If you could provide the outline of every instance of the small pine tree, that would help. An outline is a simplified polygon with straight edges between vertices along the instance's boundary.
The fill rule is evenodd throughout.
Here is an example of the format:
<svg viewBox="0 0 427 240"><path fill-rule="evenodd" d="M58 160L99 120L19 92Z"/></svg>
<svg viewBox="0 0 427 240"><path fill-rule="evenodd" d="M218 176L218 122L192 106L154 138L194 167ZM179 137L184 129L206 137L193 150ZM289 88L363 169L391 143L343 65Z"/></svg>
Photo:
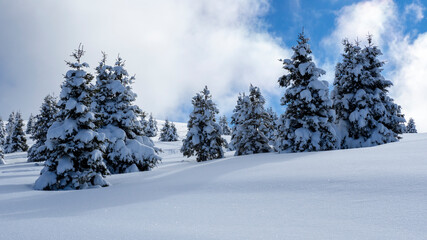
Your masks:
<svg viewBox="0 0 427 240"><path fill-rule="evenodd" d="M194 98L193 96L192 103L194 108L191 114L187 125L188 131L186 137L183 141L183 145L181 151L184 156L190 157L196 154L196 159L198 162L203 161L220 158L224 157L223 147L227 146L226 140L221 137L222 132L221 128L215 119L215 115L219 112L212 100L210 92L206 86L199 94L198 92Z"/></svg>
<svg viewBox="0 0 427 240"><path fill-rule="evenodd" d="M250 84L249 95L242 98L240 108L237 124L233 137L234 137L231 143L233 147L232 148L236 150L235 155L246 155L250 154L270 152L271 148L268 144L269 140L266 136L270 129L265 125L271 121L269 113L268 115L264 108L265 101L258 87L251 86Z"/></svg>
<svg viewBox="0 0 427 240"><path fill-rule="evenodd" d="M151 113L149 117L149 118L144 128L144 131L147 137L153 137L157 136L158 129L157 126L157 122L153 117Z"/></svg>
<svg viewBox="0 0 427 240"><path fill-rule="evenodd" d="M28 150L28 146L26 142L26 138L25 133L23 129L24 127L24 123L20 112L17 112L14 119L15 123L13 126L12 132L8 137L8 141L4 151L7 153L12 153L20 151L24 152Z"/></svg>
<svg viewBox="0 0 427 240"><path fill-rule="evenodd" d="M106 64L106 55L104 54L102 60L97 68L97 78L93 108L97 115L98 123L100 127L99 132L104 133L108 140L105 149L105 161L110 172L114 174L149 170L157 164L161 159L157 154L158 148L155 148L153 142L146 136L144 136L144 130L138 118L145 119L145 114L138 106L133 104L136 99L136 95L132 90L131 84L135 81L135 77L130 77L127 71L124 67L124 62L119 56L114 66L110 66Z"/></svg>
<svg viewBox="0 0 427 240"><path fill-rule="evenodd" d="M279 80L279 86L287 88L284 96L281 100L281 104L286 106L286 112L280 116L278 130L278 134L275 146L276 150L280 152L298 152L328 150L337 148L337 139L333 123L334 117L331 100L329 99L328 82L317 80L321 75L325 74L325 71L316 67L310 55L312 53L306 37L301 33L298 38L298 44L292 48L294 52L293 58L283 60L283 66L289 73L282 76Z"/></svg>
<svg viewBox="0 0 427 240"><path fill-rule="evenodd" d="M227 118L224 114L223 116L219 118L219 123L222 129L223 135L231 135L231 130L228 124Z"/></svg>
<svg viewBox="0 0 427 240"><path fill-rule="evenodd" d="M101 150L105 140L105 136L96 132L95 120L95 115L91 110L90 106L92 101L93 88L90 83L94 76L84 70L90 66L80 60L84 53L83 48L79 47L71 56L77 61L73 62L66 62L71 69L64 75L65 80L61 86L60 100L58 104L59 111L48 131L46 144L50 152L50 157L45 163L45 167L41 170L41 175L35 182L34 188L38 190L81 189L99 186L104 187L110 185L103 177L109 173L103 161L103 154Z"/></svg>
<svg viewBox="0 0 427 240"><path fill-rule="evenodd" d="M407 124L406 129L406 133L417 133L417 131L414 119L412 118L410 118Z"/></svg>
<svg viewBox="0 0 427 240"><path fill-rule="evenodd" d="M33 115L31 113L30 116L28 120L25 133L28 134L32 134L33 129L34 121L35 120Z"/></svg>
<svg viewBox="0 0 427 240"><path fill-rule="evenodd" d="M162 141L170 142L171 141L178 141L178 137L177 130L173 122L168 122L170 121L166 120L164 125L161 131L159 140Z"/></svg>
<svg viewBox="0 0 427 240"><path fill-rule="evenodd" d="M7 120L5 131L6 135L3 141L4 151L5 153L9 153L7 149L9 149L9 147L12 143L11 136L12 138L12 133L15 127L16 123L16 114L17 113L13 112L9 115L8 122Z"/></svg>
<svg viewBox="0 0 427 240"><path fill-rule="evenodd" d="M0 145L0 165L6 164L5 163L4 158L4 154L3 147L4 146Z"/></svg>
<svg viewBox="0 0 427 240"><path fill-rule="evenodd" d="M54 116L58 113L57 101L55 97L51 95L47 95L44 100L40 109L40 113L35 117L35 121L33 125L33 130L31 138L36 142L32 145L28 151L28 157L27 162L39 162L48 160L50 157L50 152L48 148L45 143L47 139L47 134L48 130L55 120Z"/></svg>
<svg viewBox="0 0 427 240"><path fill-rule="evenodd" d="M229 146L229 150L233 151L236 150L234 146L237 143L241 141L241 136L238 129L241 123L242 123L241 118L242 120L242 109L244 108L243 104L244 104L245 93L239 93L236 105L233 111L233 115L231 117L232 130L231 131L231 140Z"/></svg>
<svg viewBox="0 0 427 240"><path fill-rule="evenodd" d="M6 138L6 132L3 120L0 117L0 146L3 146L5 144Z"/></svg>
<svg viewBox="0 0 427 240"><path fill-rule="evenodd" d="M266 121L265 125L268 127L268 131L266 135L269 141L269 144L274 145L275 139L276 141L277 129L277 122L279 118L278 117L277 113L275 113L271 106L270 108L266 109L266 111L269 116L270 117L266 119Z"/></svg>

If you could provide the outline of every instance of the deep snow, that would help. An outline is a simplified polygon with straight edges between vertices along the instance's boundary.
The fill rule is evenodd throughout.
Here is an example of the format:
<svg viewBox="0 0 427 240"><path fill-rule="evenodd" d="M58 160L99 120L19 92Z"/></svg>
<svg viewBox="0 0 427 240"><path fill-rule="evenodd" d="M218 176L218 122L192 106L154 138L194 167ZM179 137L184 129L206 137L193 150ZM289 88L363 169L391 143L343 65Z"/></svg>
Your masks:
<svg viewBox="0 0 427 240"><path fill-rule="evenodd" d="M232 152L225 153L227 158L198 163L193 158L187 159L179 152L181 142L156 142L156 146L164 149L162 163L152 171L108 176L111 187L74 191L36 191L31 189L42 167L35 163L26 163L25 153L6 154L6 165L0 165L0 239L187 239L376 239L427 239L427 134L405 134L400 142L367 148L321 152L283 154L271 153L234 157ZM176 123L181 140L185 134L185 124Z"/></svg>

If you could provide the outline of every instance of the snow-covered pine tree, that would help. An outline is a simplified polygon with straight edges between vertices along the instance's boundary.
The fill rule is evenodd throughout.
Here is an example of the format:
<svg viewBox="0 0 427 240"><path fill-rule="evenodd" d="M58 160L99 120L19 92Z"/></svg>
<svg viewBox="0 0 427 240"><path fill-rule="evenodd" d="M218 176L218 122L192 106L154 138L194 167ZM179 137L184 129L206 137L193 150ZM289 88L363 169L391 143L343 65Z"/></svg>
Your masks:
<svg viewBox="0 0 427 240"><path fill-rule="evenodd" d="M243 111L241 110L245 107L243 105L244 103L245 93L239 93L235 108L234 107L233 113L231 117L231 122L232 126L231 133L231 140L229 146L229 150L233 151L237 149L234 146L240 142L241 138L241 134L239 134L239 128L241 125L242 120L241 122Z"/></svg>
<svg viewBox="0 0 427 240"><path fill-rule="evenodd" d="M95 123L95 115L91 110L90 106L92 101L93 89L90 83L94 76L84 70L90 66L81 60L84 53L83 48L80 46L71 56L75 59L75 62L66 62L71 69L67 71L64 77L65 79L61 86L61 90L60 99L58 103L59 112L55 115L55 122L53 122L48 131L46 144L50 152L50 157L45 163L45 167L41 170L41 175L36 181L34 187L37 190L81 189L99 186L104 187L110 185L103 177L109 173L103 161L103 154L101 149L105 139L105 135L97 133Z"/></svg>
<svg viewBox="0 0 427 240"><path fill-rule="evenodd" d="M231 130L228 123L227 119L228 118L224 115L219 118L219 125L220 125L222 129L223 135L231 135Z"/></svg>
<svg viewBox="0 0 427 240"><path fill-rule="evenodd" d="M268 128L269 129L266 135L269 140L269 144L274 145L275 139L276 141L277 129L277 124L278 118L279 120L277 113L272 109L274 108L270 107L266 109L266 111L270 118L266 119L266 124L265 124Z"/></svg>
<svg viewBox="0 0 427 240"><path fill-rule="evenodd" d="M281 104L286 106L286 112L280 116L279 122L277 139L275 145L275 149L280 152L297 152L312 151L329 150L337 148L337 137L333 126L334 114L332 108L332 103L329 98L328 87L328 82L317 79L326 72L316 67L310 55L312 52L308 43L309 39L304 36L304 33L300 33L298 39L298 44L292 48L294 52L293 58L283 60L283 68L289 72L279 79L279 85L287 88L284 96L281 100Z"/></svg>
<svg viewBox="0 0 427 240"><path fill-rule="evenodd" d="M152 115L151 113L149 117L149 118L145 126L144 131L146 136L149 137L153 137L157 136L158 129L157 126L157 122Z"/></svg>
<svg viewBox="0 0 427 240"><path fill-rule="evenodd" d="M0 165L6 164L5 163L4 158L4 154L3 147L4 146L0 145Z"/></svg>
<svg viewBox="0 0 427 240"><path fill-rule="evenodd" d="M34 121L35 121L34 117L31 113L30 116L28 120L25 133L28 134L32 134Z"/></svg>
<svg viewBox="0 0 427 240"><path fill-rule="evenodd" d="M44 100L40 109L40 113L35 117L35 121L33 125L33 132L31 137L35 142L28 151L28 155L27 162L39 162L48 160L50 157L50 152L48 148L45 143L47 139L47 134L48 130L55 120L54 116L58 113L57 101L55 97L51 95L47 95Z"/></svg>
<svg viewBox="0 0 427 240"><path fill-rule="evenodd" d="M165 123L161 131L159 140L162 141L170 142L171 141L178 141L178 137L177 130L173 122L170 122L166 119Z"/></svg>
<svg viewBox="0 0 427 240"><path fill-rule="evenodd" d="M6 131L3 120L0 117L0 146L3 146L6 140Z"/></svg>
<svg viewBox="0 0 427 240"><path fill-rule="evenodd" d="M333 107L337 113L336 121L341 139L341 148L367 147L395 141L400 137L397 135L404 131L402 123L405 121L400 106L394 103L392 99L388 95L388 88L392 86L392 83L384 78L381 73L384 62L377 59L382 54L380 50L372 44L372 37L368 35L368 45L362 50L357 43L353 44L346 40L343 41L344 48L343 59L336 67L334 86L332 93Z"/></svg>
<svg viewBox="0 0 427 240"><path fill-rule="evenodd" d="M16 113L14 112L12 112L9 116L8 120L6 124L5 131L6 135L4 141L3 140L3 145L4 149L3 149L5 153L8 153L7 149L9 149L9 144L10 146L12 141L11 139L13 130L14 130L16 122L15 117L16 117Z"/></svg>
<svg viewBox="0 0 427 240"><path fill-rule="evenodd" d="M13 126L12 132L11 133L8 137L8 141L6 146L5 147L5 152L8 153L12 153L20 151L24 152L28 150L28 146L26 142L26 138L25 133L23 129L24 127L24 123L20 112L17 112L14 119L15 123Z"/></svg>
<svg viewBox="0 0 427 240"><path fill-rule="evenodd" d="M246 155L250 154L270 152L271 148L268 143L269 141L266 135L269 133L269 127L265 125L271 121L269 114L265 111L264 107L265 101L258 87L250 86L249 91L249 95L242 98L242 102L238 124L234 135L234 139L239 139L239 141L233 141L233 149L235 149L235 155Z"/></svg>
<svg viewBox="0 0 427 240"><path fill-rule="evenodd" d="M215 115L219 112L212 100L210 92L206 86L199 94L198 92L194 98L193 96L192 103L194 108L191 114L187 125L188 131L186 137L183 141L183 145L181 151L184 156L190 157L196 154L196 160L199 162L214 159L221 158L224 156L223 149L227 144L226 140L221 137L222 132L221 128L215 119Z"/></svg>
<svg viewBox="0 0 427 240"><path fill-rule="evenodd" d="M106 143L105 158L107 166L112 174L151 170L161 159L157 154L158 148L155 148L153 143L144 133L139 117L145 118L145 114L134 102L136 99L136 95L132 90L131 85L136 78L130 77L127 71L124 67L124 61L119 56L114 67L106 64L106 54L96 69L97 71L97 78L93 108L96 113L100 128L99 132L104 133L109 141Z"/></svg>
<svg viewBox="0 0 427 240"><path fill-rule="evenodd" d="M409 118L409 120L406 127L406 133L417 133L417 131L414 119L413 118Z"/></svg>

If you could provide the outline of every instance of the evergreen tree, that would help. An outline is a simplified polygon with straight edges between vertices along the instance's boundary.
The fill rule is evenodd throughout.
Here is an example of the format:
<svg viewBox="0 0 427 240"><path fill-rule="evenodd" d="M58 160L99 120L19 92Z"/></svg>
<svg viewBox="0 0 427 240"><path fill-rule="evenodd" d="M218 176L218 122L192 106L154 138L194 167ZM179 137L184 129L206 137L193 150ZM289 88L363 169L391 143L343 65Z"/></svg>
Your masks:
<svg viewBox="0 0 427 240"><path fill-rule="evenodd" d="M144 131L147 137L153 137L157 136L157 132L158 130L157 126L157 122L153 117L151 113L149 117L149 118L145 126Z"/></svg>
<svg viewBox="0 0 427 240"><path fill-rule="evenodd" d="M417 133L417 131L414 119L412 118L410 118L406 127L406 133Z"/></svg>
<svg viewBox="0 0 427 240"><path fill-rule="evenodd" d="M103 177L109 173L104 163L101 148L105 140L105 136L96 132L95 120L95 115L91 110L90 106L92 101L93 89L90 83L94 76L84 70L90 66L80 60L84 53L83 48L79 46L71 56L75 58L75 62L66 62L71 69L64 76L65 80L61 86L61 90L60 99L58 103L59 112L55 115L55 120L49 128L46 143L50 152L50 157L45 163L45 167L41 170L41 175L35 182L34 188L38 190L82 189L94 186L99 186L104 187L110 185Z"/></svg>
<svg viewBox="0 0 427 240"><path fill-rule="evenodd" d="M232 130L231 133L231 140L229 146L229 150L233 151L236 150L235 145L239 142L241 141L241 134L239 134L239 130L238 130L242 122L243 116L242 118L243 110L241 110L245 107L243 106L244 102L245 97L246 99L245 93L239 93L239 94L236 105L233 111L233 115L231 117Z"/></svg>
<svg viewBox="0 0 427 240"><path fill-rule="evenodd" d="M164 125L161 131L159 140L162 141L170 142L171 141L178 141L178 137L177 130L173 122L168 122L170 121L166 120Z"/></svg>
<svg viewBox="0 0 427 240"><path fill-rule="evenodd" d="M389 81L384 79L381 73L384 62L377 59L382 53L377 47L373 45L371 35L368 38L368 45L363 50L357 42L353 44L346 40L343 41L344 48L343 59L336 67L334 86L332 93L333 106L336 112L336 121L341 137L341 148L366 147L396 141L400 137L397 135L404 131L403 127L404 117L399 106L387 95L388 89L393 84Z"/></svg>
<svg viewBox="0 0 427 240"><path fill-rule="evenodd" d="M14 118L15 124L13 124L13 128L11 133L8 137L8 139L7 143L5 147L5 152L8 153L12 153L20 151L24 152L28 150L28 146L26 142L26 138L25 133L23 129L24 127L24 123L20 112L16 112L15 119Z"/></svg>
<svg viewBox="0 0 427 240"><path fill-rule="evenodd" d="M264 107L265 101L258 87L251 86L250 84L249 95L243 97L239 116L239 120L237 123L236 132L232 135L234 136L232 144L234 149L236 150L235 155L246 155L250 154L270 152L272 148L268 145L268 141L267 135L269 131L269 127L265 125L271 121L269 114L265 111Z"/></svg>
<svg viewBox="0 0 427 240"><path fill-rule="evenodd" d="M277 124L279 117L278 119L277 113L273 111L272 107L271 107L267 109L266 110L266 111L270 118L266 119L266 124L264 124L268 127L268 131L266 135L269 141L269 144L274 145L275 139L276 141L277 129Z"/></svg>
<svg viewBox="0 0 427 240"><path fill-rule="evenodd" d="M6 135L3 142L4 150L5 153L9 153L8 152L7 150L12 143L12 138L11 140L13 130L14 130L16 124L16 120L15 119L16 114L17 113L13 112L9 115L8 122L7 120L5 131Z"/></svg>
<svg viewBox="0 0 427 240"><path fill-rule="evenodd" d="M27 162L38 162L45 161L50 159L50 152L48 148L45 143L47 139L47 134L48 130L55 120L54 116L56 115L58 111L57 102L56 98L51 95L47 95L44 100L40 109L40 113L35 117L35 121L33 125L33 132L31 137L35 142L28 151L28 157Z"/></svg>
<svg viewBox="0 0 427 240"><path fill-rule="evenodd" d="M4 146L0 145L0 165L1 165L5 164L4 160L4 156L3 147Z"/></svg>
<svg viewBox="0 0 427 240"><path fill-rule="evenodd" d="M231 135L231 130L228 124L227 119L225 115L223 115L223 116L219 118L219 124L221 127L223 134L224 135Z"/></svg>
<svg viewBox="0 0 427 240"><path fill-rule="evenodd" d="M30 114L29 120L28 120L25 133L28 134L32 134L34 121L34 118L32 114Z"/></svg>
<svg viewBox="0 0 427 240"><path fill-rule="evenodd" d="M318 80L321 75L325 74L325 71L316 67L310 55L312 52L308 43L309 38L305 38L304 33L300 33L298 43L293 49L294 53L291 59L287 59L283 60L283 66L289 73L282 76L279 80L279 85L287 88L284 96L281 100L281 104L286 106L286 112L280 116L277 140L275 144L276 150L280 152L297 152L327 150L335 149L337 146L337 140L335 131L333 125L334 115L331 107L332 103L329 98L327 82Z"/></svg>
<svg viewBox="0 0 427 240"><path fill-rule="evenodd" d="M6 129L5 129L3 120L0 117L0 146L3 146L5 144L6 138Z"/></svg>
<svg viewBox="0 0 427 240"><path fill-rule="evenodd" d="M194 108L191 114L187 125L188 131L186 137L183 141L183 145L181 151L184 156L190 157L196 155L197 162L220 158L224 157L223 148L227 146L226 140L221 137L222 132L221 128L215 119L215 115L219 112L211 98L210 92L206 86L199 94L198 92L194 98L193 96L192 103Z"/></svg>
<svg viewBox="0 0 427 240"><path fill-rule="evenodd" d="M145 118L145 114L138 106L133 104L136 99L136 95L132 90L131 85L136 78L130 77L127 71L124 67L124 62L119 56L114 67L106 64L106 54L96 69L97 71L97 77L95 95L95 100L93 106L99 120L100 132L105 134L108 140L105 152L105 159L107 166L111 173L124 173L149 170L157 164L161 159L156 153L159 148L155 148L153 142L146 136L144 136L144 130L138 118L140 117Z"/></svg>

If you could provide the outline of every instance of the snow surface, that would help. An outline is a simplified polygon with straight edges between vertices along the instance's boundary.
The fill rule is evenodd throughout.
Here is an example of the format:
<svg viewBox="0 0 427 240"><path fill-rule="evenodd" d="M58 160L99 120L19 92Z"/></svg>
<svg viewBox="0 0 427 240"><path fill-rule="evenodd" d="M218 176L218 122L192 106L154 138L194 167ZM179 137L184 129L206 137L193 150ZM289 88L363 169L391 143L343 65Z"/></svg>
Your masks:
<svg viewBox="0 0 427 240"><path fill-rule="evenodd" d="M154 138L156 146L163 148L162 163L151 171L116 175L107 177L111 187L72 191L36 191L31 188L42 167L41 163L26 163L26 153L5 154L6 165L0 165L0 239L186 239L358 239L427 239L427 134L404 134L402 141L375 147L321 152L281 154L271 153L233 157L234 152L226 152L226 158L199 163L193 158L186 159L178 152L182 142L159 142ZM184 138L186 124L176 123L180 139Z"/></svg>

